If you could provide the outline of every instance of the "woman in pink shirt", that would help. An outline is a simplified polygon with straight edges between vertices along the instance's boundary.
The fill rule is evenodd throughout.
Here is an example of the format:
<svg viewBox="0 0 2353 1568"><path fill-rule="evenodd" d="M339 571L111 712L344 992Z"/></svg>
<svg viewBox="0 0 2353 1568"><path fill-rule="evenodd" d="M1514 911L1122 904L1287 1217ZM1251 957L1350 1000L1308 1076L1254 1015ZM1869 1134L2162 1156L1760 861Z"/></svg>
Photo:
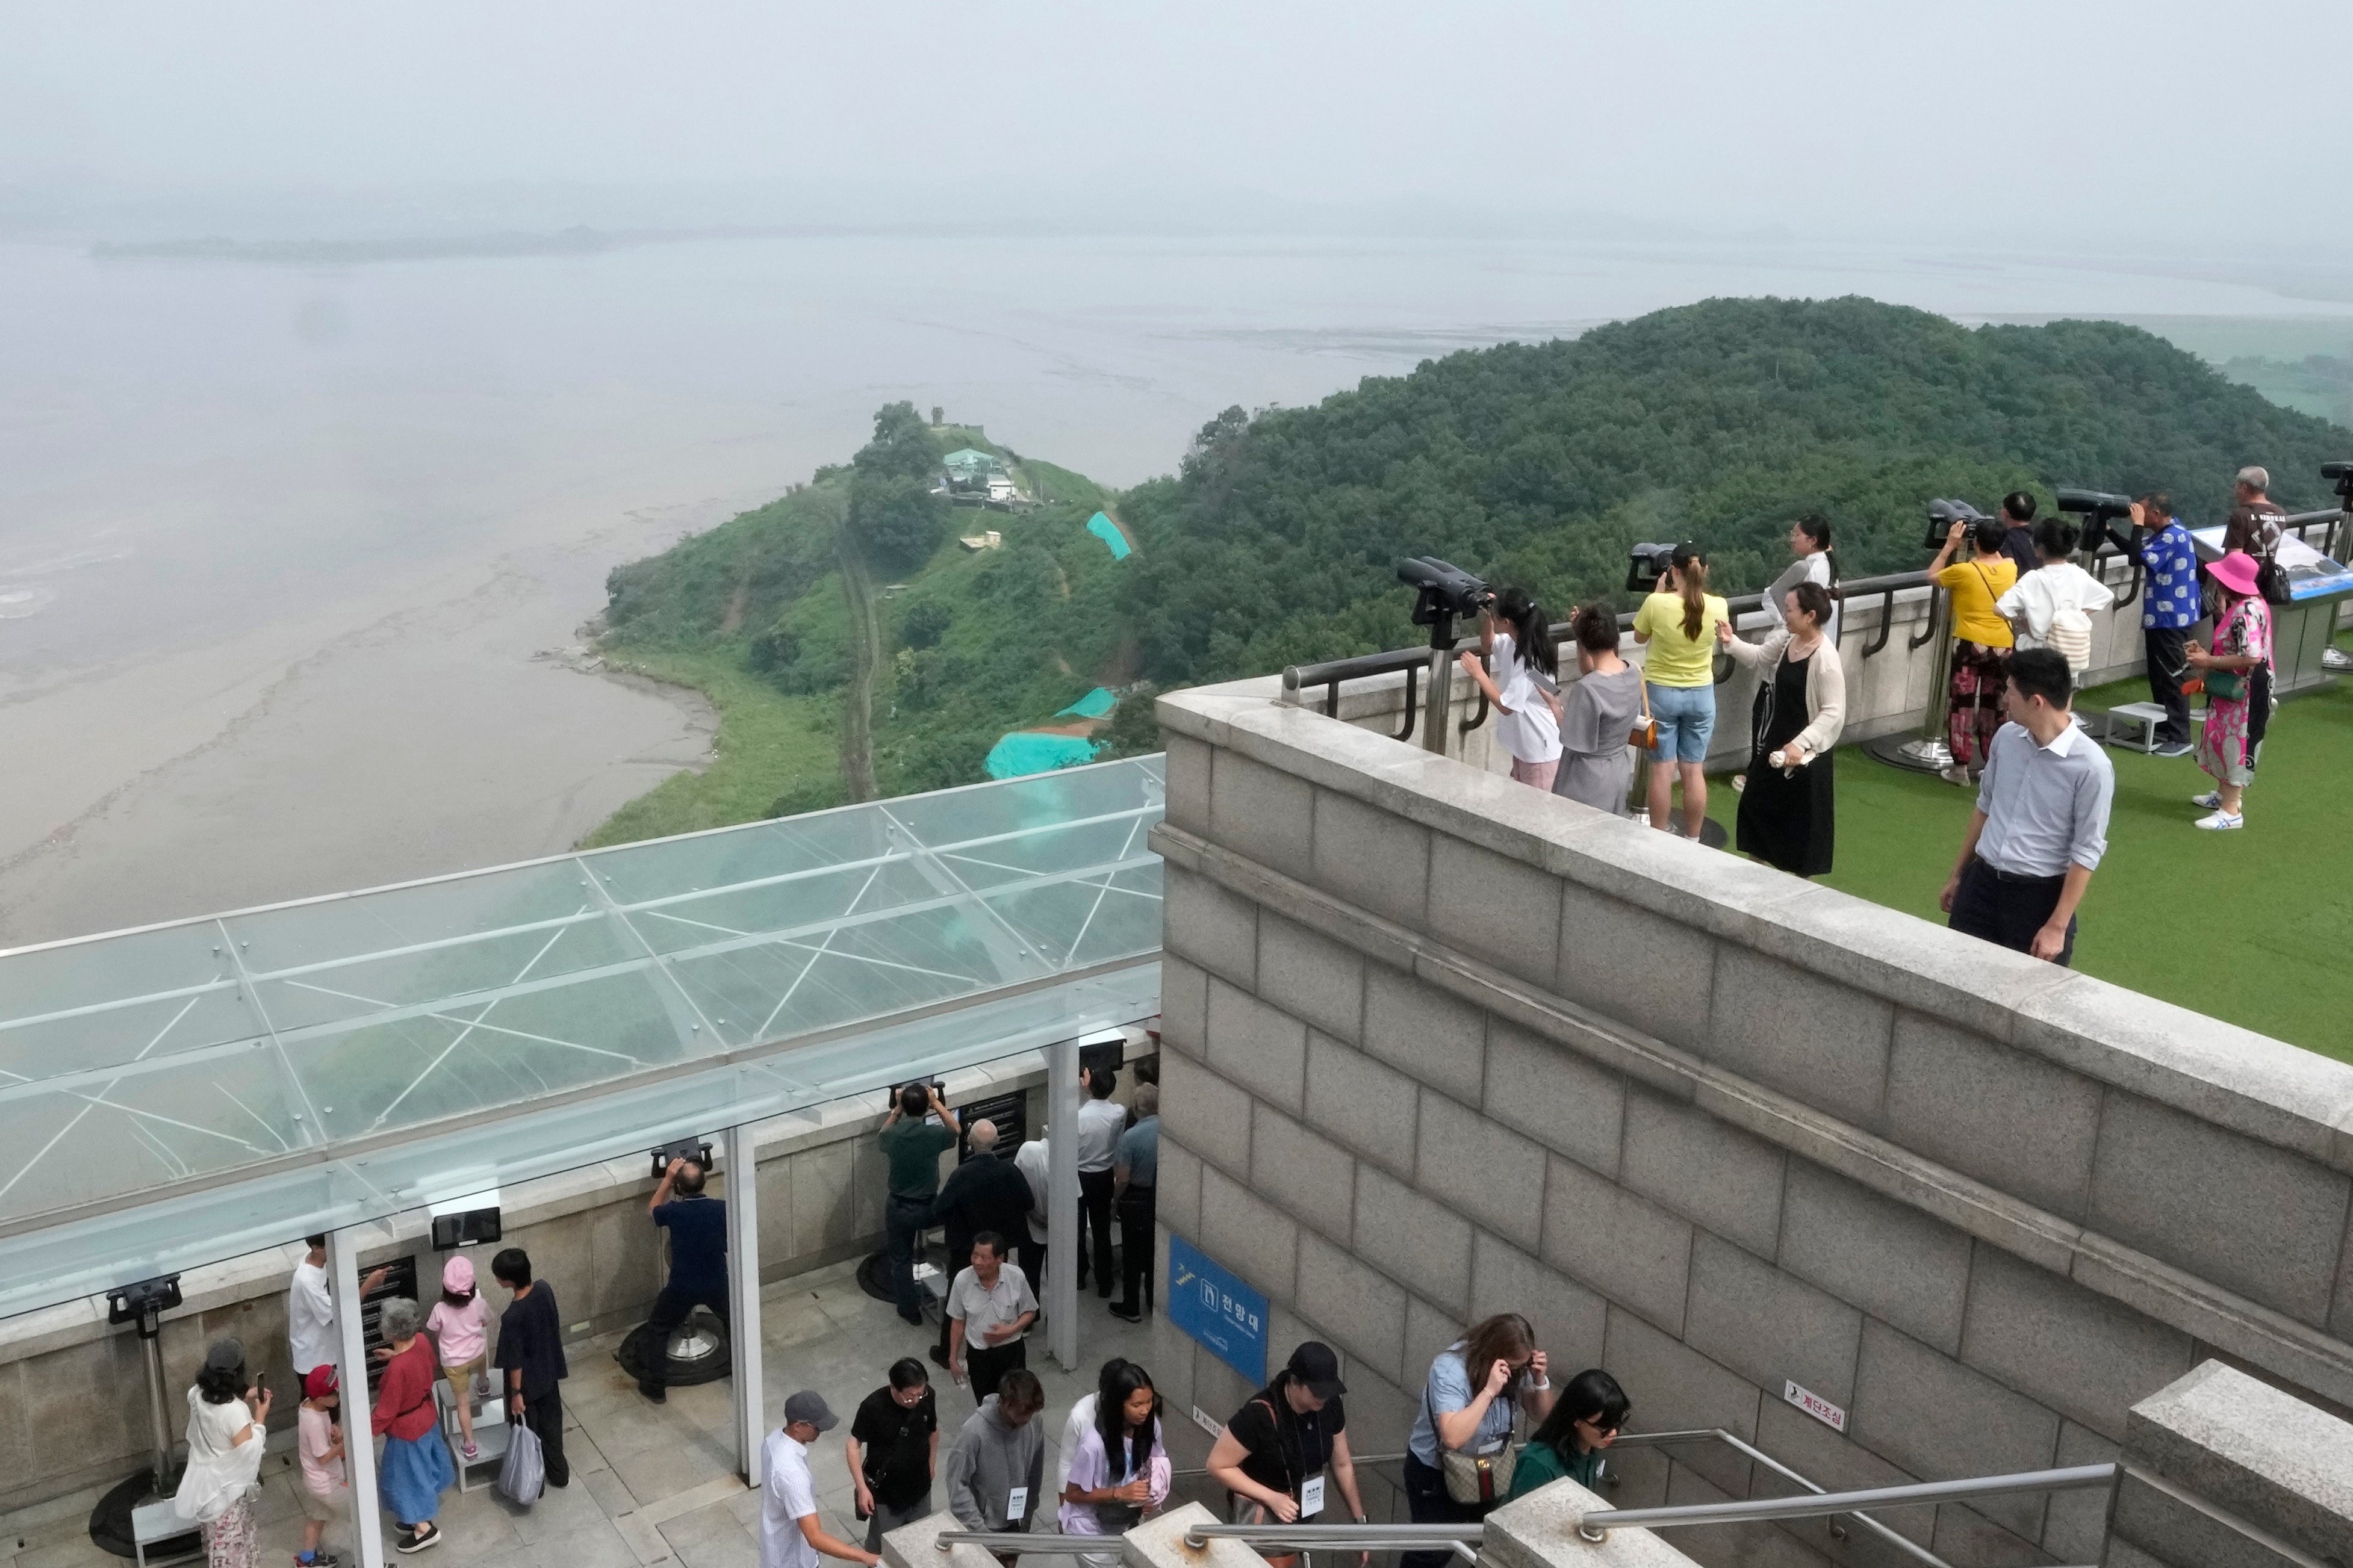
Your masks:
<svg viewBox="0 0 2353 1568"><path fill-rule="evenodd" d="M485 1368L491 1310L477 1288L473 1267L470 1259L461 1255L452 1257L444 1267L442 1296L433 1308L426 1325L438 1344L442 1372L450 1385L461 1431L461 1452L469 1462L480 1457L474 1435L471 1398L475 1379Z"/></svg>

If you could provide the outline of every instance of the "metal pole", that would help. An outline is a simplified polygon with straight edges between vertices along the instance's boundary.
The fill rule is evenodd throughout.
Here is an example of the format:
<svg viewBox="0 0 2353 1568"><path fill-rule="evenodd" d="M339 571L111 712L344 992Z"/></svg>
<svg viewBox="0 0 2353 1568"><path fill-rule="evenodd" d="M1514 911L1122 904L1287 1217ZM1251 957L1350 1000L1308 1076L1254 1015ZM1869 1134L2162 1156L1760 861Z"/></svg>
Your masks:
<svg viewBox="0 0 2353 1568"><path fill-rule="evenodd" d="M757 1173L752 1126L727 1127L723 1135L727 1180L725 1192L731 1319L729 1328L739 1475L755 1491L762 1486L761 1459L765 1433L761 1310L761 1268L758 1244Z"/></svg>
<svg viewBox="0 0 2353 1568"><path fill-rule="evenodd" d="M1443 755L1446 752L1448 737L1447 726L1454 670L1454 654L1450 647L1434 646L1431 650L1427 694L1425 700L1423 746L1425 750ZM1445 640L1451 643L1451 634Z"/></svg>
<svg viewBox="0 0 2353 1568"><path fill-rule="evenodd" d="M153 1468L155 1493L159 1498L172 1496L171 1458L173 1443L164 1390L164 1373L160 1350L160 1309L149 1308L142 1312L138 1325L145 1365L150 1404Z"/></svg>
<svg viewBox="0 0 2353 1568"><path fill-rule="evenodd" d="M2040 1492L2112 1487L2120 1472L2119 1465L2113 1463L1786 1499L1773 1499L1623 1510L1597 1510L1585 1513L1576 1528L1587 1542L1600 1542L1614 1530L1791 1520L1953 1500Z"/></svg>
<svg viewBox="0 0 2353 1568"><path fill-rule="evenodd" d="M1046 1306L1049 1321L1049 1353L1067 1371L1079 1370L1077 1263L1080 1187L1077 1162L1077 1128L1080 1100L1079 1041L1076 1036L1048 1047L1049 1183L1048 1204L1049 1225Z"/></svg>
<svg viewBox="0 0 2353 1568"><path fill-rule="evenodd" d="M378 1486L377 1458L371 1430L371 1410L358 1264L359 1237L352 1227L329 1231L329 1269L338 1334L338 1379L355 1548L361 1568L385 1568Z"/></svg>

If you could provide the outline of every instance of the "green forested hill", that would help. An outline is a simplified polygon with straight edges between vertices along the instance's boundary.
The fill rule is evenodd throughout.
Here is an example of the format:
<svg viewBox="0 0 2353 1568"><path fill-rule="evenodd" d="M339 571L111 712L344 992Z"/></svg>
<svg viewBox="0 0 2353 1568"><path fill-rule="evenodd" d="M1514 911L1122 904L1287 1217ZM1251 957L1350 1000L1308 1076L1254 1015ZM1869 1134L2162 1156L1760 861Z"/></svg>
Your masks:
<svg viewBox="0 0 2353 1568"><path fill-rule="evenodd" d="M1819 510L1834 521L1847 576L1920 566L1926 500L1957 495L1989 510L2010 489L2168 489L2192 521L2220 521L2236 468L2263 462L2291 510L2327 504L2316 465L2353 456L2353 432L2274 405L2145 331L2105 322L1968 329L1919 310L1848 300L1714 300L1595 330L1577 340L1460 353L1297 410L1229 411L1204 428L1175 474L1113 498L1076 474L990 446L976 429L926 426L904 403L881 410L870 446L783 499L612 574L607 650L617 661L702 688L723 710L717 764L669 781L599 830L600 843L715 825L843 800L864 740L874 789L884 795L973 781L998 734L1044 723L1094 686L1193 683L1417 641L1393 568L1399 555L1435 553L1496 581L1526 584L1558 614L1588 593L1618 593L1632 542L1698 540L1713 549L1719 589L1759 587L1783 563L1790 518ZM1044 506L1013 514L947 507L928 492L942 456L964 445L996 453ZM1109 737L1123 751L1153 745L1146 701L1115 710ZM1110 509L1138 546L1121 562L1085 526L1098 506ZM954 535L995 527L1003 548L966 553Z"/></svg>
<svg viewBox="0 0 2353 1568"><path fill-rule="evenodd" d="M1497 581L1520 581L1555 607L1621 586L1630 542L1696 539L1714 550L1718 587L1759 587L1782 563L1790 516L1819 510L1837 524L1841 570L1849 577L1921 565L1925 500L1956 494L1989 510L2005 490L2072 484L2121 490L2168 488L2189 520L2220 521L2235 468L2263 462L2290 510L2328 504L2316 464L2353 455L2353 434L2274 405L2145 331L2101 321L1970 330L1919 311L1852 298L1831 301L1714 300L1595 330L1574 341L1461 353L1302 409L1227 414L1203 429L1176 477L1140 486L1124 503L1143 551L1122 592L1146 676L1169 684L1223 678L1414 640L1393 569L1398 555L1433 552Z"/></svg>

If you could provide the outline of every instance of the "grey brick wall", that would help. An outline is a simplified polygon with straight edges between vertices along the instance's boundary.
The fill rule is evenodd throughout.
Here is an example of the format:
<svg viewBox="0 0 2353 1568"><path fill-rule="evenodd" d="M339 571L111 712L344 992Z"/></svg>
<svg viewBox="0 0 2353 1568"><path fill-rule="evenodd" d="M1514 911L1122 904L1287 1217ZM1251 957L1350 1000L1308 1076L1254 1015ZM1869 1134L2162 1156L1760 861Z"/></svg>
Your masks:
<svg viewBox="0 0 2353 1568"><path fill-rule="evenodd" d="M1166 858L1169 972L1162 1220L1265 1291L1273 1306L1272 1359L1313 1333L1346 1357L1355 1450L1401 1449L1430 1357L1475 1316L1511 1307L1535 1320L1558 1376L1600 1363L1629 1387L1640 1428L1725 1427L1833 1489L2112 1459L2134 1405L2218 1354L2316 1401L2353 1405L2353 1284L2345 1256L2353 1184L2352 1069L1725 857L1698 850L1247 691L1213 688L1162 700L1173 751ZM1889 1522L1956 1563L2088 1563L2103 1550L2105 1500L2077 1494L1911 1510ZM1788 1485L1718 1446L1626 1451L1614 1500L1622 1506L1781 1493ZM1693 1532L1676 1544L1708 1563L1883 1563L1885 1548L1807 1522ZM1242 1381L1164 1323L1155 1349L1168 1391L1220 1420L1232 1413ZM1788 1380L1850 1409L1843 1436L1783 1403ZM1182 1462L1198 1463L1208 1439L1187 1424L1174 1433ZM1398 1500L1376 1483L1376 1515Z"/></svg>

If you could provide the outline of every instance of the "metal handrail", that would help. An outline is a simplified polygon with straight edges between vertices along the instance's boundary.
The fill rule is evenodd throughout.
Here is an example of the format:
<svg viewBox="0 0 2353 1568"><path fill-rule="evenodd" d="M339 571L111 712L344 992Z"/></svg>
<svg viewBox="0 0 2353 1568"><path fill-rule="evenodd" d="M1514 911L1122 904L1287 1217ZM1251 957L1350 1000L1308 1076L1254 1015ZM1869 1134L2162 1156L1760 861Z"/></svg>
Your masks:
<svg viewBox="0 0 2353 1568"><path fill-rule="evenodd" d="M1184 1536L1185 1545L1198 1551L1211 1539L1231 1539L1298 1550L1335 1547L1429 1549L1474 1547L1484 1542L1484 1523L1475 1521L1463 1523L1404 1523L1323 1525L1293 1524L1202 1524L1188 1528Z"/></svg>
<svg viewBox="0 0 2353 1568"><path fill-rule="evenodd" d="M1587 1542L1602 1542L1612 1530L1674 1528L1692 1525L1777 1521L1883 1509L2028 1493L2113 1487L2121 1470L2119 1464L2109 1462L2094 1465L1818 1495L1799 1499L1772 1499L1623 1510L1593 1510L1578 1521L1577 1534Z"/></svg>
<svg viewBox="0 0 2353 1568"><path fill-rule="evenodd" d="M1662 1446L1673 1442L1711 1440L1725 1444L1816 1495L1826 1495L1826 1489L1725 1428L1711 1428L1620 1435L1616 1440L1613 1448ZM1930 1568L1952 1568L1943 1559L1867 1514L1854 1513L1855 1521L1890 1544Z"/></svg>

